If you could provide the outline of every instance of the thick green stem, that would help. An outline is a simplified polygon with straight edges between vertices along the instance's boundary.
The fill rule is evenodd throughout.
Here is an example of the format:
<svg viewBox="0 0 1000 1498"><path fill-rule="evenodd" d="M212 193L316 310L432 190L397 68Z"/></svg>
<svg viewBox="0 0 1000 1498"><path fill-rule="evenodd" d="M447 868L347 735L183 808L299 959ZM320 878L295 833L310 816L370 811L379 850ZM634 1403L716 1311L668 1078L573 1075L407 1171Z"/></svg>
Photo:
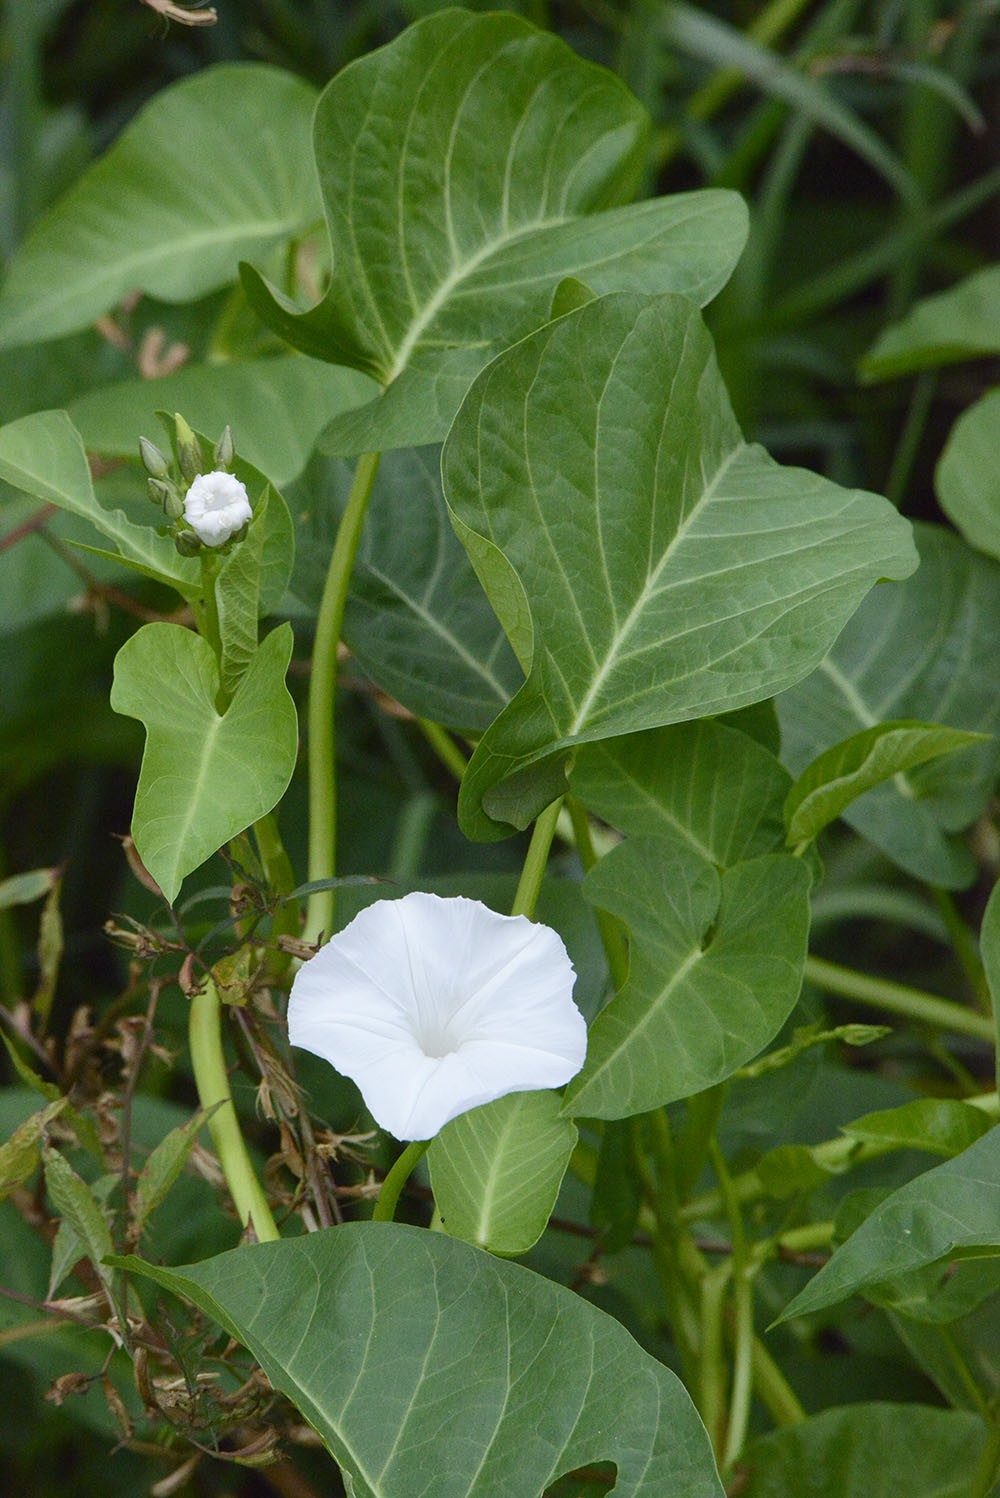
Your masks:
<svg viewBox="0 0 1000 1498"><path fill-rule="evenodd" d="M512 916L523 915L529 918L533 917L562 803L561 797L543 811L536 821L511 911Z"/></svg>
<svg viewBox="0 0 1000 1498"><path fill-rule="evenodd" d="M987 1425L986 1438L968 1498L992 1498L1000 1468L1000 1427L994 1420Z"/></svg>
<svg viewBox="0 0 1000 1498"><path fill-rule="evenodd" d="M806 961L805 978L828 992L851 998L865 1004L899 1014L918 1023L958 1033L992 1044L994 1040L994 1026L990 1019L966 1007L910 987L856 972L820 958L811 956Z"/></svg>
<svg viewBox="0 0 1000 1498"><path fill-rule="evenodd" d="M722 1461L723 1469L731 1468L741 1451L746 1438L753 1392L752 1352L755 1333L752 1291L752 1269L740 1204L733 1187L732 1178L716 1136L712 1136L710 1144L710 1155L725 1205L733 1249L732 1266L734 1301L733 1347L733 1378L728 1421Z"/></svg>
<svg viewBox="0 0 1000 1498"><path fill-rule="evenodd" d="M347 505L338 529L316 624L308 708L309 804L310 813L308 875L310 882L333 878L336 862L336 796L334 698L337 668L337 653L350 578L381 454L368 452L359 458ZM309 898L305 935L312 942L332 934L334 919L334 890L315 891Z"/></svg>
<svg viewBox="0 0 1000 1498"><path fill-rule="evenodd" d="M222 1046L220 1000L214 983L208 979L203 990L191 1000L189 1019L189 1041L195 1079L201 1107L210 1111L208 1126L238 1215L245 1228L250 1225L258 1241L275 1241L279 1235L263 1191L253 1169L240 1129L232 1099Z"/></svg>
<svg viewBox="0 0 1000 1498"><path fill-rule="evenodd" d="M404 1185L415 1167L429 1147L430 1140L410 1142L397 1159L383 1181L379 1195L374 1207L372 1217L372 1221L389 1222L393 1221L398 1200Z"/></svg>
<svg viewBox="0 0 1000 1498"><path fill-rule="evenodd" d="M805 1409L761 1340L755 1336L752 1348L752 1367L756 1392L778 1427L800 1423L807 1418Z"/></svg>
<svg viewBox="0 0 1000 1498"><path fill-rule="evenodd" d="M449 733L440 725L431 721L417 718L417 725L443 765L460 781L464 776L468 761Z"/></svg>

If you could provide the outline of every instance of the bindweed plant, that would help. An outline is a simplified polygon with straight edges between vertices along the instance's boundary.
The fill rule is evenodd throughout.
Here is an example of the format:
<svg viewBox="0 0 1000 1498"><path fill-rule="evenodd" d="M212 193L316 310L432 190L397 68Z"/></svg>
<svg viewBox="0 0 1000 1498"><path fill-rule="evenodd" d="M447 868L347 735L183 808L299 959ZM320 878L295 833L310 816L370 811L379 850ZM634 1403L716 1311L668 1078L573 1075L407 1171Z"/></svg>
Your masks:
<svg viewBox="0 0 1000 1498"><path fill-rule="evenodd" d="M209 358L160 380L101 387L66 411L33 411L0 428L0 479L74 523L59 542L145 617L116 651L109 706L145 731L126 853L135 885L108 930L129 955L126 991L57 1029L50 1019L60 957L58 869L31 870L0 882L0 905L42 904L38 990L5 1018L15 1076L0 1173L12 1243L33 1230L45 1246L44 1275L10 1286L0 1348L24 1348L58 1326L67 1358L53 1393L68 1405L92 1386L126 1446L173 1463L154 1491L183 1492L212 1457L285 1475L294 1450L328 1493L339 1479L310 1450L319 1438L354 1498L591 1498L802 1498L989 1498L1000 1474L1000 1154L991 995L1000 992L1000 903L988 900L978 942L951 892L990 883L998 860L989 812L1000 766L1000 506L981 451L955 436L940 469L953 529L909 522L887 498L776 459L741 434L702 309L738 284L749 223L745 200L725 185L636 199L650 164L649 116L620 78L514 14L437 10L339 72L321 94L273 66L224 64L165 88L27 236L0 296L0 342L10 350L78 333L137 288L171 303L217 297ZM380 816L360 795L349 670L362 672L400 777L420 754L458 795L433 879L410 854L346 875L336 853L338 822ZM824 872L874 848L915 883L879 890L880 913L953 948L961 977L948 997L809 953L810 929L847 916ZM955 356L935 306L920 309L871 352L870 378ZM684 5L668 7L677 43L712 56L715 22ZM820 1011L817 990L865 1006L878 1024ZM843 1378L822 1337L853 1352ZM896 1398L876 1374L880 1358L902 1381ZM865 134L858 149L899 177ZM428 812L412 797L408 838Z"/></svg>

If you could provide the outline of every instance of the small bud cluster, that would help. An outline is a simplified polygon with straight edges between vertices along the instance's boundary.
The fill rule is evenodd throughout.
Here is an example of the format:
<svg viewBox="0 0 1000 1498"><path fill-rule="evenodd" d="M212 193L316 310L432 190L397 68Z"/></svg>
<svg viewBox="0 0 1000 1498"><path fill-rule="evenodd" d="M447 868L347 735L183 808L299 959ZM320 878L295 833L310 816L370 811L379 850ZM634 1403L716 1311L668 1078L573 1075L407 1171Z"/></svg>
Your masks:
<svg viewBox="0 0 1000 1498"><path fill-rule="evenodd" d="M139 440L140 457L148 476L148 491L151 499L164 513L172 528L178 553L186 557L197 556L203 547L220 548L243 537L252 518L252 511L246 488L230 471L235 457L231 428L227 425L213 450L211 468L206 464L201 442L181 415L176 413L174 441L182 485L175 481L170 462L156 445L144 437Z"/></svg>

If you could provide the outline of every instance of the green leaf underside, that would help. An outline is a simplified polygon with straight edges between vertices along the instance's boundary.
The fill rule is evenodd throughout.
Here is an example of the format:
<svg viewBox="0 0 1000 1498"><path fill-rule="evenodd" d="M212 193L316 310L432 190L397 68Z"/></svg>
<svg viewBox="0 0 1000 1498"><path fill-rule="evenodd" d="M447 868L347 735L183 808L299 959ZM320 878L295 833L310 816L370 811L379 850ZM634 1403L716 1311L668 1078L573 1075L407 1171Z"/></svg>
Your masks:
<svg viewBox="0 0 1000 1498"><path fill-rule="evenodd" d="M863 378L874 381L954 362L1000 352L1000 267L991 266L977 272L955 286L918 302L903 320L885 330L861 363L860 370Z"/></svg>
<svg viewBox="0 0 1000 1498"><path fill-rule="evenodd" d="M352 577L342 635L361 668L381 687L417 715L462 730L481 733L508 702L524 677L467 557L452 528L441 490L439 448L387 452L380 464ZM318 610L337 524L350 488L352 470L345 462L317 455L288 497L299 532L292 589L294 601L312 613Z"/></svg>
<svg viewBox="0 0 1000 1498"><path fill-rule="evenodd" d="M994 1127L966 1150L901 1187L876 1208L782 1313L781 1321L836 1304L864 1288L944 1260L962 1250L1000 1251L1000 1128Z"/></svg>
<svg viewBox="0 0 1000 1498"><path fill-rule="evenodd" d="M936 470L935 485L941 508L970 544L993 558L1000 558L1000 487L996 459L996 433L1000 415L1000 389L994 389L984 395L960 416L952 429Z"/></svg>
<svg viewBox="0 0 1000 1498"><path fill-rule="evenodd" d="M871 1402L830 1409L751 1442L740 1461L748 1476L740 1491L743 1498L791 1498L791 1494L812 1498L922 1498L969 1498L987 1427L980 1417L962 1410L946 1410L930 1406Z"/></svg>
<svg viewBox="0 0 1000 1498"><path fill-rule="evenodd" d="M542 1234L550 1216L577 1137L575 1125L560 1117L561 1098L552 1091L514 1093L468 1112L446 1124L431 1144L428 1160L434 1196L446 1233L494 1253L514 1255L526 1252Z"/></svg>
<svg viewBox="0 0 1000 1498"><path fill-rule="evenodd" d="M123 457L135 457L139 432L156 438L156 413L161 409L183 412L193 429L218 435L228 423L232 426L238 453L280 488L300 474L322 429L334 414L365 401L375 388L362 373L293 355L220 364L191 365L155 381L135 380L108 385L80 397L71 404L69 413L90 452Z"/></svg>
<svg viewBox="0 0 1000 1498"><path fill-rule="evenodd" d="M785 804L788 844L793 845L804 840L812 840L854 800L885 781L936 758L984 741L984 735L908 720L879 723L856 734L829 749L812 762L792 786Z"/></svg>
<svg viewBox="0 0 1000 1498"><path fill-rule="evenodd" d="M723 873L689 846L662 837L633 838L608 853L585 879L584 894L596 905L622 917L631 932L631 961L628 982L591 1025L585 1068L566 1087L564 1114L617 1119L643 1112L720 1082L761 1051L783 1025L799 994L808 937L810 876L800 860L787 855L767 855L739 864Z"/></svg>
<svg viewBox="0 0 1000 1498"><path fill-rule="evenodd" d="M334 421L325 444L339 454L441 441L469 383L495 353L547 319L554 289L567 275L579 276L598 292L617 288L672 289L706 302L726 281L746 238L746 208L732 192L708 191L625 207L636 185L648 127L645 111L615 76L575 56L562 42L510 14L483 16L452 10L426 17L392 43L344 69L322 94L315 118L314 145L331 242L335 278L321 303L304 313L250 267L243 268L247 296L260 315L290 343L315 357L355 366L389 387L389 394L364 410Z"/></svg>
<svg viewBox="0 0 1000 1498"><path fill-rule="evenodd" d="M995 1026L1000 1037L1000 882L998 882L991 893L984 912L980 932L980 949L985 975L991 998ZM996 1077L1000 1088L1000 1046L998 1046L995 1058Z"/></svg>
<svg viewBox="0 0 1000 1498"><path fill-rule="evenodd" d="M828 747L884 721L907 719L993 735L1000 733L1000 567L975 553L959 538L935 525L919 524L913 529L922 564L915 576L892 588L877 588L855 613L816 672L778 698L784 760L796 775ZM992 791L1000 745L994 740L926 764L875 788L843 810L844 820L909 872L929 882L953 888L968 884L975 875L975 862L968 848L956 835L984 811Z"/></svg>
<svg viewBox="0 0 1000 1498"><path fill-rule="evenodd" d="M618 1323L557 1284L453 1239L396 1224L353 1223L300 1238L242 1248L197 1265L167 1271L132 1257L120 1263L187 1297L246 1345L275 1385L291 1397L347 1473L356 1498L535 1498L557 1475L595 1460L618 1463L618 1498L723 1498L706 1435L680 1380L641 1350Z"/></svg>
<svg viewBox="0 0 1000 1498"><path fill-rule="evenodd" d="M573 745L737 709L790 685L816 666L873 582L908 574L915 562L908 526L884 500L778 464L740 437L702 320L686 299L622 294L598 299L528 337L485 370L468 395L444 449L442 472L455 526L516 652L531 671L526 684L483 737L464 782L459 812L467 835L490 840L531 819L555 792L551 759Z"/></svg>
<svg viewBox="0 0 1000 1498"><path fill-rule="evenodd" d="M938 1098L921 1098L895 1108L871 1113L843 1127L841 1131L851 1137L866 1141L885 1141L901 1147L910 1147L950 1157L960 1153L989 1131L992 1119L984 1111L956 1099Z"/></svg>
<svg viewBox="0 0 1000 1498"><path fill-rule="evenodd" d="M157 512L150 506L150 526L134 524L121 509L105 508L96 497L81 437L65 412L51 411L32 414L0 428L0 478L37 498L90 521L98 531L113 542L125 560L137 565L143 572L173 587L190 599L198 590L200 573L197 561L179 557L171 537L158 535L152 524Z"/></svg>
<svg viewBox="0 0 1000 1498"><path fill-rule="evenodd" d="M0 347L46 339L87 326L136 288L169 302L189 301L236 279L239 259L264 252L315 223L321 212L309 150L309 128L316 95L311 85L275 68L256 64L228 64L207 68L159 93L129 125L112 148L44 215L15 258L0 298Z"/></svg>
<svg viewBox="0 0 1000 1498"><path fill-rule="evenodd" d="M293 644L291 626L283 624L264 639L224 716L214 706L219 689L218 669L210 645L199 636L175 625L157 623L144 626L117 653L111 699L113 710L144 722L147 737L133 815L133 837L142 861L171 903L176 898L183 878L232 837L273 808L288 785L297 754L297 718L284 680Z"/></svg>
<svg viewBox="0 0 1000 1498"><path fill-rule="evenodd" d="M683 840L709 861L723 868L782 848L784 829L782 808L789 785L789 774L764 747L737 730L714 721L704 720L695 723L674 725L582 747L574 760L570 781L572 792L599 816L630 837L661 834Z"/></svg>

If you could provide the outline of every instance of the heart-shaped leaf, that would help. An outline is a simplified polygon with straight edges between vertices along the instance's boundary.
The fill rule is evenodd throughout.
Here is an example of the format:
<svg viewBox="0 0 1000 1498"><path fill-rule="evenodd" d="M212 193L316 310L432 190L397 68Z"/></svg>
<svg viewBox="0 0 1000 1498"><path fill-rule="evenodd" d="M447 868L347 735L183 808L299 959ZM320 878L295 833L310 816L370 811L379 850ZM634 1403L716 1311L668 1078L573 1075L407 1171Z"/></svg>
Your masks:
<svg viewBox="0 0 1000 1498"><path fill-rule="evenodd" d="M995 459L995 435L1000 417L1000 389L994 389L984 395L960 416L952 429L936 470L935 486L942 509L971 545L995 558L1000 558L1000 490ZM1000 323L998 323L998 346L1000 346Z"/></svg>
<svg viewBox="0 0 1000 1498"><path fill-rule="evenodd" d="M174 624L156 623L144 626L117 652L110 704L116 711L144 722L147 734L132 823L133 838L143 863L172 903L184 878L228 840L277 805L291 777L297 755L297 717L284 680L294 642L288 623L269 634L256 652L228 708L221 715L216 706L220 688L218 664L209 644L199 636Z"/></svg>
<svg viewBox="0 0 1000 1498"><path fill-rule="evenodd" d="M617 1463L616 1498L723 1498L707 1435L680 1380L641 1349L619 1323L558 1284L441 1234L395 1224L353 1223L301 1237L246 1247L172 1271L129 1256L118 1263L191 1300L249 1348L274 1384L292 1399L339 1462L357 1498L497 1498L536 1498L559 1475L593 1461Z"/></svg>
<svg viewBox="0 0 1000 1498"><path fill-rule="evenodd" d="M1000 566L939 526L920 524L914 530L922 565L916 575L895 588L878 588L866 599L812 675L778 698L784 761L799 774L823 751L854 734L895 719L909 719L992 735L1000 733ZM982 813L992 796L1000 745L997 738L930 762L874 788L843 810L844 820L918 878L948 887L961 887L975 878L976 862L964 841L954 836Z"/></svg>
<svg viewBox="0 0 1000 1498"><path fill-rule="evenodd" d="M510 1255L525 1253L544 1232L578 1136L574 1125L560 1116L561 1098L551 1091L512 1093L464 1114L446 1124L431 1144L428 1157L432 1188L444 1228L451 1235L495 1253Z"/></svg>
<svg viewBox="0 0 1000 1498"><path fill-rule="evenodd" d="M869 588L882 577L904 577L916 562L908 526L884 500L778 464L740 436L706 331L694 307L682 297L602 296L535 333L494 361L471 389L445 446L441 471L457 531L530 678L483 737L464 782L459 811L468 836L493 839L530 820L559 791L560 759L575 744L736 709L764 698L808 673L826 652Z"/></svg>
<svg viewBox="0 0 1000 1498"><path fill-rule="evenodd" d="M0 298L0 346L30 343L87 326L137 288L166 301L188 301L236 279L239 258L262 252L307 229L321 214L309 149L309 128L316 95L310 85L279 69L253 64L227 64L197 72L159 93L125 129L119 139L41 219L13 261Z"/></svg>
<svg viewBox="0 0 1000 1498"><path fill-rule="evenodd" d="M779 1322L835 1304L870 1285L875 1285L955 1255L959 1250L976 1250L982 1253L1000 1253L1000 1127L995 1127L966 1150L896 1190L872 1212L782 1313Z"/></svg>
<svg viewBox="0 0 1000 1498"><path fill-rule="evenodd" d="M627 983L591 1025L586 1064L565 1090L565 1114L620 1119L702 1090L724 1079L759 1052L778 1031L795 1004L801 986L809 924L809 873L800 860L787 855L768 855L738 864L722 873L687 844L658 837L633 838L609 852L585 879L584 893L595 904L623 918L631 932L631 963Z"/></svg>
<svg viewBox="0 0 1000 1498"><path fill-rule="evenodd" d="M785 807L788 844L812 839L861 795L896 776L941 756L983 741L989 736L907 720L899 720L880 723L853 735L823 753L802 772L789 792Z"/></svg>
<svg viewBox="0 0 1000 1498"><path fill-rule="evenodd" d="M310 354L371 373L390 392L373 406L335 421L326 438L327 448L340 454L440 441L472 379L493 355L547 319L554 290L566 276L580 276L596 293L612 289L672 289L706 302L726 281L745 240L745 207L731 192L699 192L625 207L637 184L648 125L645 111L615 76L575 56L561 41L508 13L488 16L449 9L424 18L389 45L344 68L321 96L315 119L315 151L331 242L334 277L323 301L304 313L248 266L243 273L248 297L263 318L291 344ZM387 117L401 126L387 132Z"/></svg>

